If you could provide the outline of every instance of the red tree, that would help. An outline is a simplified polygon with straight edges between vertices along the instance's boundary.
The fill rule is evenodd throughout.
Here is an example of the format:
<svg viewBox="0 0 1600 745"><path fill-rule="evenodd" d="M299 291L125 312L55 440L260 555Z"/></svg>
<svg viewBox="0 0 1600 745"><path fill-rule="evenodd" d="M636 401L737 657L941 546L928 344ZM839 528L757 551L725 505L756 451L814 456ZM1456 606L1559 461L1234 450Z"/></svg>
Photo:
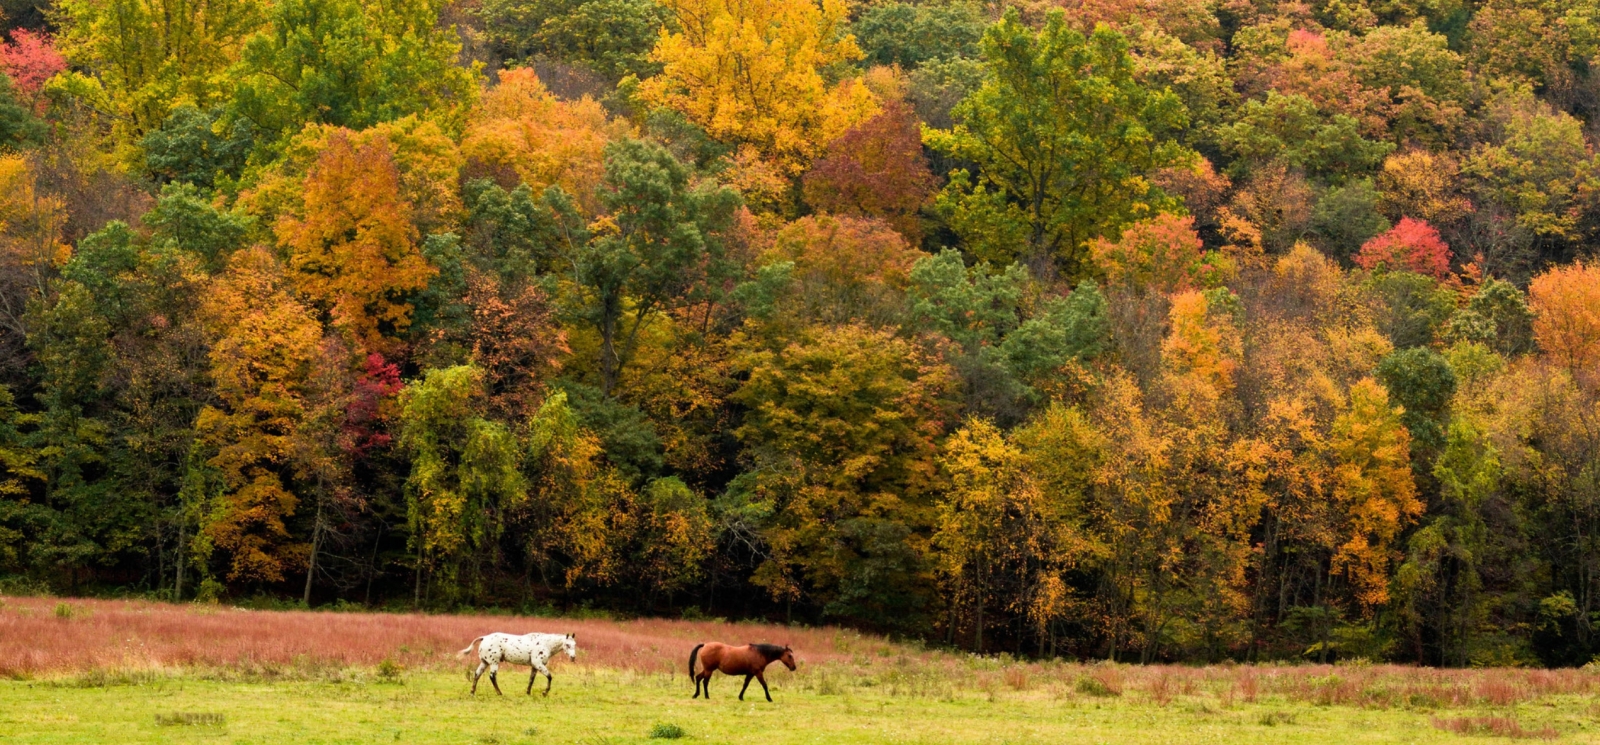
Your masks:
<svg viewBox="0 0 1600 745"><path fill-rule="evenodd" d="M815 209L835 214L882 218L915 245L921 241L921 229L916 213L932 194L936 184L923 153L918 121L911 107L898 100L885 103L880 113L848 130L828 145L826 156L816 162L804 178L803 191L805 200Z"/></svg>
<svg viewBox="0 0 1600 745"><path fill-rule="evenodd" d="M1373 269L1382 266L1391 270L1410 271L1442 280L1449 275L1452 252L1436 230L1427 222L1404 216L1392 229L1367 241L1354 257L1355 263L1365 269Z"/></svg>
<svg viewBox="0 0 1600 745"><path fill-rule="evenodd" d="M38 101L37 95L44 82L66 68L66 61L57 51L48 36L23 29L16 29L11 32L12 40L9 44L0 40L0 71L10 78L17 91L37 107Z"/></svg>

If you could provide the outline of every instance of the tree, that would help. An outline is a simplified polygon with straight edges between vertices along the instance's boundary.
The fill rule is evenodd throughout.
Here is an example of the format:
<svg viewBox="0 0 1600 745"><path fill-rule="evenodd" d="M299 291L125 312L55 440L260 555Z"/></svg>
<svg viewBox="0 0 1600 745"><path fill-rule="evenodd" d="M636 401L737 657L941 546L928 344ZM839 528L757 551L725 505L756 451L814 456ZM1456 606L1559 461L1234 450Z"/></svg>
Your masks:
<svg viewBox="0 0 1600 745"><path fill-rule="evenodd" d="M159 183L186 183L208 189L216 185L219 180L237 179L241 174L248 156L255 143L254 125L248 119L236 119L222 135L215 130L221 111L206 112L192 106L180 106L171 112L161 124L143 137L138 144L144 153L144 169Z"/></svg>
<svg viewBox="0 0 1600 745"><path fill-rule="evenodd" d="M813 328L779 349L749 349L736 362L749 378L733 396L748 412L736 435L747 445L754 465L729 486L731 505L760 516L756 529L764 557L750 580L780 600L809 599L826 614L889 626L909 624L926 604L921 532L936 482L936 442L949 418L954 379L950 370L909 342L884 331L851 325Z"/></svg>
<svg viewBox="0 0 1600 745"><path fill-rule="evenodd" d="M823 215L805 217L788 224L772 236L771 246L761 257L769 276L781 272L791 281L780 296L772 298L770 308L747 311L784 327L814 323L846 323L857 321L884 324L897 320L904 306L904 292L914 265L925 255L908 244L902 235L880 221Z"/></svg>
<svg viewBox="0 0 1600 745"><path fill-rule="evenodd" d="M179 100L203 109L224 102L227 91L227 71L238 59L245 39L264 25L265 7L255 0L216 0L200 4L179 0L70 0L58 4L62 27L57 39L62 55L77 68L67 87L71 93L118 117L117 130L125 147L161 125Z"/></svg>
<svg viewBox="0 0 1600 745"><path fill-rule="evenodd" d="M1235 174L1275 161L1319 175L1341 178L1374 168L1393 148L1392 144L1364 139L1358 121L1346 114L1335 114L1330 118L1322 115L1311 100L1299 94L1283 94L1269 90L1264 100L1253 99L1245 102L1233 123L1219 127L1217 138L1221 148L1236 158L1233 168Z"/></svg>
<svg viewBox="0 0 1600 745"><path fill-rule="evenodd" d="M925 139L934 150L977 164L977 174L956 170L939 199L939 209L981 258L1002 262L1021 256L1040 274L1050 274L1052 265L1071 278L1086 274L1084 251L1087 241L1117 232L1128 223L1159 211L1171 199L1150 184L1144 174L1185 161L1193 155L1169 137L1187 121L1180 101L1169 91L1153 92L1138 84L1125 37L1103 26L1087 38L1067 26L1061 14L1052 14L1037 35L1013 11L986 32L982 46L989 74L980 88L956 106L954 128L928 131Z"/></svg>
<svg viewBox="0 0 1600 745"><path fill-rule="evenodd" d="M668 11L654 0L488 0L482 7L485 29L491 41L505 58L526 61L544 57L580 64L613 81L631 74L646 78L660 69L648 59L660 31L669 21Z"/></svg>
<svg viewBox="0 0 1600 745"><path fill-rule="evenodd" d="M1460 310L1451 318L1448 335L1453 340L1484 344L1503 356L1511 358L1529 351L1533 344L1533 314L1523 293L1509 282L1491 278L1483 283L1464 308Z"/></svg>
<svg viewBox="0 0 1600 745"><path fill-rule="evenodd" d="M1149 288L1162 293L1171 293L1203 286L1211 281L1214 268L1207 265L1201 238L1195 233L1193 218L1164 213L1129 225L1115 241L1102 238L1090 243L1090 253L1098 267L1112 284L1124 285L1139 289Z"/></svg>
<svg viewBox="0 0 1600 745"><path fill-rule="evenodd" d="M401 392L399 444L411 455L411 470L406 482L408 524L411 531L410 544L417 557L417 575L414 601L421 604L423 580L436 566L443 570L441 595L455 598L463 581L472 595L481 590L482 577L477 575L486 561L491 561L511 511L527 500L529 486L521 470L522 446L506 425L486 419L482 372L473 366L458 366L427 371L423 379Z"/></svg>
<svg viewBox="0 0 1600 745"><path fill-rule="evenodd" d="M40 121L35 118L29 108L17 100L12 82L4 74L0 74L0 149L18 149L34 143L43 138L45 129Z"/></svg>
<svg viewBox="0 0 1600 745"><path fill-rule="evenodd" d="M1028 616L1041 638L1041 648L1049 626L1065 611L1057 597L1046 591L1076 558L1066 513L1061 504L1052 502L1029 471L1021 448L988 422L975 419L956 431L943 446L939 465L949 475L950 485L939 498L932 540L935 563L950 589L953 612L967 614L974 633L973 650L983 653L987 608Z"/></svg>
<svg viewBox="0 0 1600 745"><path fill-rule="evenodd" d="M575 102L560 101L550 94L530 68L503 72L498 85L486 92L470 115L461 148L464 156L492 167L508 168L535 194L557 184L592 212L596 208L595 195L604 177L604 151L608 144L625 138L631 132L624 121L609 119L600 104L586 98ZM513 188L515 183L507 183L504 188Z"/></svg>
<svg viewBox="0 0 1600 745"><path fill-rule="evenodd" d="M918 213L934 192L935 181L927 165L914 112L904 102L887 101L877 115L851 128L827 145L827 155L815 162L803 179L805 201L815 209L835 214L885 219L913 245L921 244L922 230Z"/></svg>
<svg viewBox="0 0 1600 745"><path fill-rule="evenodd" d="M1410 434L1413 461L1418 471L1424 473L1431 471L1434 458L1445 445L1445 429L1449 419L1449 406L1457 388L1456 376L1445 358L1431 349L1424 347L1414 347L1395 351L1383 359L1376 368L1377 375L1394 402L1403 408L1401 419Z"/></svg>
<svg viewBox="0 0 1600 745"><path fill-rule="evenodd" d="M1386 391L1375 381L1366 379L1350 387L1347 406L1334 421L1328 446L1333 459L1328 493L1340 523L1330 569L1349 581L1357 607L1368 613L1388 601L1389 565L1397 539L1405 525L1422 513L1423 505L1417 498L1409 460L1409 437L1396 407L1390 404Z"/></svg>
<svg viewBox="0 0 1600 745"><path fill-rule="evenodd" d="M1535 278L1529 288L1530 306L1534 313L1533 332L1540 349L1561 367L1586 380L1600 370L1600 266L1581 263L1550 269Z"/></svg>
<svg viewBox="0 0 1600 745"><path fill-rule="evenodd" d="M1390 230L1365 242L1353 258L1356 265L1369 270L1403 270L1425 275L1438 281L1450 277L1452 253L1435 228L1423 221L1405 217Z"/></svg>
<svg viewBox="0 0 1600 745"><path fill-rule="evenodd" d="M1328 249L1331 255L1341 258L1353 256L1363 244L1392 228L1379 209L1380 194L1375 190L1371 179L1358 179L1328 190L1317 201L1312 212L1312 228L1324 240L1319 244Z"/></svg>
<svg viewBox="0 0 1600 745"><path fill-rule="evenodd" d="M599 363L602 391L610 395L635 352L641 330L660 312L713 299L717 281L728 268L722 233L730 227L739 198L733 191L713 185L691 183L689 170L662 146L645 141L625 140L606 148L606 183L599 200L607 215L595 233L568 255L573 278L582 293L582 304L575 313L600 336Z"/></svg>
<svg viewBox="0 0 1600 745"><path fill-rule="evenodd" d="M434 118L457 131L477 89L476 72L454 63L461 45L453 28L439 25L439 0L405 0L401 2L372 4L348 0L287 0L269 5L266 27L244 41L240 64L232 72L234 87L233 113L253 120L271 139L293 136L308 122L361 129L412 114Z"/></svg>
<svg viewBox="0 0 1600 745"><path fill-rule="evenodd" d="M951 57L976 57L986 21L979 6L966 0L956 0L949 2L925 3L890 2L866 8L852 27L864 53L864 63L877 65L897 65L911 70L930 60Z"/></svg>
<svg viewBox="0 0 1600 745"><path fill-rule="evenodd" d="M0 74L10 78L17 91L35 114L42 112L40 93L45 82L66 69L66 61L56 49L49 36L20 28L10 30L11 42L0 41Z"/></svg>
<svg viewBox="0 0 1600 745"><path fill-rule="evenodd" d="M662 73L640 83L640 96L647 102L677 110L718 140L751 145L783 174L797 177L824 144L875 112L876 104L868 90L858 84L836 85L827 77L834 68L861 58L861 51L846 30L847 5L840 0L754 0L748 3L725 0L668 0L663 4L673 13L678 29L662 34L650 58L662 66Z"/></svg>
<svg viewBox="0 0 1600 745"><path fill-rule="evenodd" d="M290 533L286 521L293 516L301 500L293 489L291 462L295 438L305 420L308 382L322 343L321 327L292 293L290 278L268 249L257 247L235 253L226 272L211 285L203 311L212 342L210 358L218 405L204 407L195 422L197 445L209 454L203 465L212 473L198 505L200 529L191 552L203 562L219 549L227 555L228 580L270 583L282 581L286 571L296 566L304 548Z"/></svg>
<svg viewBox="0 0 1600 745"><path fill-rule="evenodd" d="M1518 225L1538 236L1569 240L1576 239L1584 215L1594 209L1593 196L1600 173L1600 162L1582 132L1582 123L1571 115L1557 110L1525 93L1511 92L1492 102L1489 119L1496 124L1497 136L1476 146L1462 164L1462 169L1482 198L1501 204L1514 216Z"/></svg>
<svg viewBox="0 0 1600 745"><path fill-rule="evenodd" d="M394 338L408 327L412 308L405 294L423 288L436 270L420 254L411 220L411 204L401 196L399 178L388 143L381 138L357 149L343 132L331 135L304 183L304 206L302 215L281 217L274 229L280 241L290 250L290 264L297 286L327 314L330 322L367 350L382 352L393 348Z"/></svg>

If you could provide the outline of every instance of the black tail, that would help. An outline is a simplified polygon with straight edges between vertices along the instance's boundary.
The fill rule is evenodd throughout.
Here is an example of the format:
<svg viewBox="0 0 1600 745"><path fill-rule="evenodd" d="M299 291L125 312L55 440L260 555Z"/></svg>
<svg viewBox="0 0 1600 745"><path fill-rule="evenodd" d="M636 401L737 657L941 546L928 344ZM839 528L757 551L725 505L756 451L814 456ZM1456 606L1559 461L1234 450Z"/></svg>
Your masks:
<svg viewBox="0 0 1600 745"><path fill-rule="evenodd" d="M699 650L706 645L702 644L696 645L691 652L689 659L689 673L692 681L695 679L695 664Z"/></svg>

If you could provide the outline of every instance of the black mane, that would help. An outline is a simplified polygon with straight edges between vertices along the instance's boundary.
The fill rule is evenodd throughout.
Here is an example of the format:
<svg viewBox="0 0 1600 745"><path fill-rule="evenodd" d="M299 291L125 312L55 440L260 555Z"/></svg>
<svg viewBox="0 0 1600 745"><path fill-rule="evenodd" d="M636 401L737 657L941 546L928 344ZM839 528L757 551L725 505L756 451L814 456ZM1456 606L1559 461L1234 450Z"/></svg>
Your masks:
<svg viewBox="0 0 1600 745"><path fill-rule="evenodd" d="M759 652L769 661L775 660L781 658L785 652L786 648L780 645L761 643L752 643L749 646Z"/></svg>

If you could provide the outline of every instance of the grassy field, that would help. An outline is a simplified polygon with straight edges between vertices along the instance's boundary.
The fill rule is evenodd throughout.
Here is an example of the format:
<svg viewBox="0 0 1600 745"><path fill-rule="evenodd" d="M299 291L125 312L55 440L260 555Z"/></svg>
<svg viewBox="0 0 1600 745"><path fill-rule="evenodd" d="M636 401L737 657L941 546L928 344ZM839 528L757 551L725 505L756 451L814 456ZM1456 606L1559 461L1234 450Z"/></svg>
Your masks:
<svg viewBox="0 0 1600 745"><path fill-rule="evenodd" d="M1018 663L925 651L846 631L667 621L611 622L494 617L252 612L191 606L5 598L0 610L0 739L7 743L158 742L259 743L644 743L678 732L688 742L827 743L1402 743L1507 741L1514 738L1600 743L1600 674L1587 671L1439 671L1387 666L1263 666L1187 667ZM581 649L578 662L557 661L551 697L525 696L526 668L501 672L502 698L484 683L472 698L454 650L487 630L521 631L525 627L577 631ZM707 634L721 639L790 641L800 653L799 671L774 669L769 676L776 704L762 701L758 690L737 702L738 680L717 677L712 701L694 700L685 668L687 648Z"/></svg>

